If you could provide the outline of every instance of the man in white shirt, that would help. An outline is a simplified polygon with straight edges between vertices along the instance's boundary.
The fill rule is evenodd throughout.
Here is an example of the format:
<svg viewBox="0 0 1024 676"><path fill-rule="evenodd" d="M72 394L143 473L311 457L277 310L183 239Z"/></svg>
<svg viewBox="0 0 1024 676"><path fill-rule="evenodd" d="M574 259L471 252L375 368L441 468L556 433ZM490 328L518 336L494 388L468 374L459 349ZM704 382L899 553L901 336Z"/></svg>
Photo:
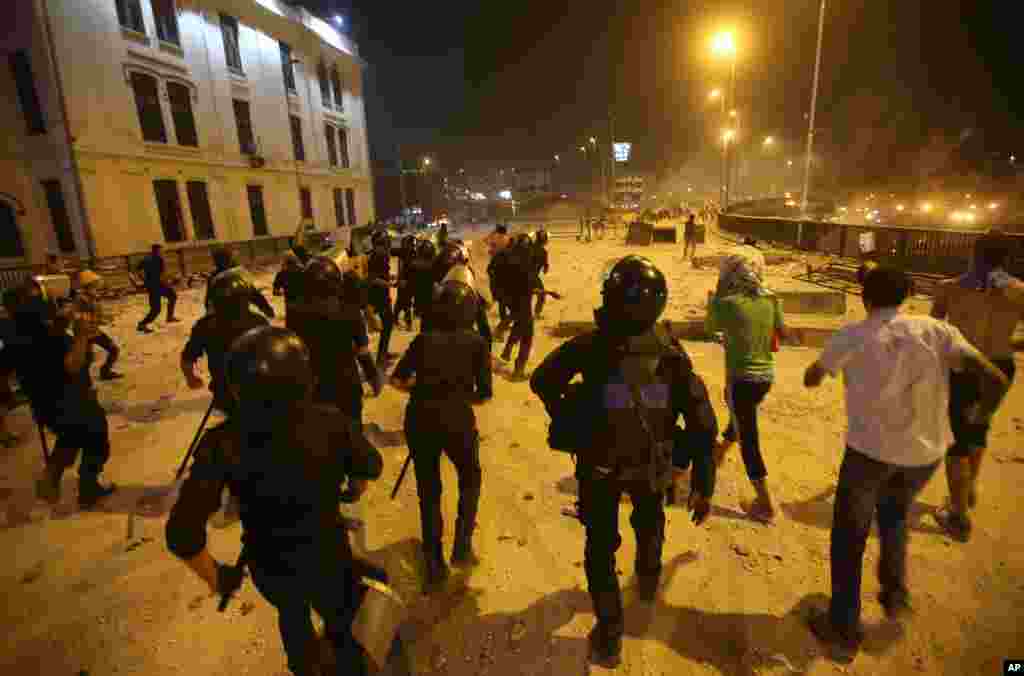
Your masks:
<svg viewBox="0 0 1024 676"><path fill-rule="evenodd" d="M1005 376L951 325L926 316L899 315L899 308L911 291L911 281L902 271L882 266L866 271L863 282L863 300L869 315L865 321L846 326L831 338L818 360L806 370L805 386L818 387L826 375L843 374L848 422L846 450L839 474L831 535L831 600L828 613L815 613L810 619L811 629L820 640L833 646L841 659L853 659L863 635L860 623L862 564L864 550L876 509L881 549L879 576L882 589L879 599L887 615L895 620L910 611L906 580L906 522L909 506L931 477L953 439L948 414L950 370L975 373L984 393L969 415L980 420L992 414L1009 384Z"/></svg>

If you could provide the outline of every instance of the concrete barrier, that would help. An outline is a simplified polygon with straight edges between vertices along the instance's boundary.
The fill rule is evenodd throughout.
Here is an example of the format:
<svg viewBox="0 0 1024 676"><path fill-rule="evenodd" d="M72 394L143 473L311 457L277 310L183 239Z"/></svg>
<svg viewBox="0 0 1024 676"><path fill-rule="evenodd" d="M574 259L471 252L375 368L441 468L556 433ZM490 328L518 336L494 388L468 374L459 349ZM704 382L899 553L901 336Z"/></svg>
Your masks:
<svg viewBox="0 0 1024 676"><path fill-rule="evenodd" d="M812 314L845 315L847 307L846 302L847 294L841 291L833 292L812 292L800 291L798 292L777 292L776 295L780 300L784 314Z"/></svg>

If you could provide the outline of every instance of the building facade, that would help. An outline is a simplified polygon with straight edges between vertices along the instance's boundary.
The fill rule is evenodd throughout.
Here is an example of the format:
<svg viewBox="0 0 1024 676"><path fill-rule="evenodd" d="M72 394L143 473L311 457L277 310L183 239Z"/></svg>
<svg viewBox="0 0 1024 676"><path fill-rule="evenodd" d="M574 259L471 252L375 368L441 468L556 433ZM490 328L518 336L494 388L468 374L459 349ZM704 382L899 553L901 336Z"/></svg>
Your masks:
<svg viewBox="0 0 1024 676"><path fill-rule="evenodd" d="M128 255L162 242L168 249L290 235L304 221L323 231L367 222L375 218L362 81L363 64L353 43L319 18L279 0L26 0L11 4L9 27L0 42L8 66L0 75L0 267L41 263L50 251L87 258Z"/></svg>

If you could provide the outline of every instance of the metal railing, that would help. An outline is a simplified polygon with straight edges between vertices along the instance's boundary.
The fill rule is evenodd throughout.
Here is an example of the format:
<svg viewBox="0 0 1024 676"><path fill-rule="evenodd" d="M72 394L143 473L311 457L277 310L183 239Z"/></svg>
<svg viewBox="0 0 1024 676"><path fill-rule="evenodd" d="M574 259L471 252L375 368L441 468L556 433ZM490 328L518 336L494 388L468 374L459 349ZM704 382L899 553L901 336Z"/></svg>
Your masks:
<svg viewBox="0 0 1024 676"><path fill-rule="evenodd" d="M802 221L791 219L720 214L719 229L738 235L748 236L801 250L852 259L870 258L896 265L910 272L956 275L965 272L973 251L975 241L984 233L977 231L961 231L885 226L852 225L828 222ZM1024 235L1008 235L1014 243L1008 270L1014 274L1024 276ZM873 241L873 252L866 254L862 251L861 236L868 233Z"/></svg>

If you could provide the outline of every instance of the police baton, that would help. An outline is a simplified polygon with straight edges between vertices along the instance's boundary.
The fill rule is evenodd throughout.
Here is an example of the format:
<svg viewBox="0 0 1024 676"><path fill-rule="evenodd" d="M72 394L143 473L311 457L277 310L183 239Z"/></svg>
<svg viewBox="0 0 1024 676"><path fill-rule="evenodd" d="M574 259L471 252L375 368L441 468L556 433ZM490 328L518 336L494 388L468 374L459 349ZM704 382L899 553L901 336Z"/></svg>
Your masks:
<svg viewBox="0 0 1024 676"><path fill-rule="evenodd" d="M395 499L406 474L412 459L411 451L407 456L391 493L391 500Z"/></svg>
<svg viewBox="0 0 1024 676"><path fill-rule="evenodd" d="M180 479L186 467L189 460L193 454L200 438L205 428L208 419L211 414L214 407L214 403L212 399L211 402L197 430L186 455L177 471L175 481Z"/></svg>

